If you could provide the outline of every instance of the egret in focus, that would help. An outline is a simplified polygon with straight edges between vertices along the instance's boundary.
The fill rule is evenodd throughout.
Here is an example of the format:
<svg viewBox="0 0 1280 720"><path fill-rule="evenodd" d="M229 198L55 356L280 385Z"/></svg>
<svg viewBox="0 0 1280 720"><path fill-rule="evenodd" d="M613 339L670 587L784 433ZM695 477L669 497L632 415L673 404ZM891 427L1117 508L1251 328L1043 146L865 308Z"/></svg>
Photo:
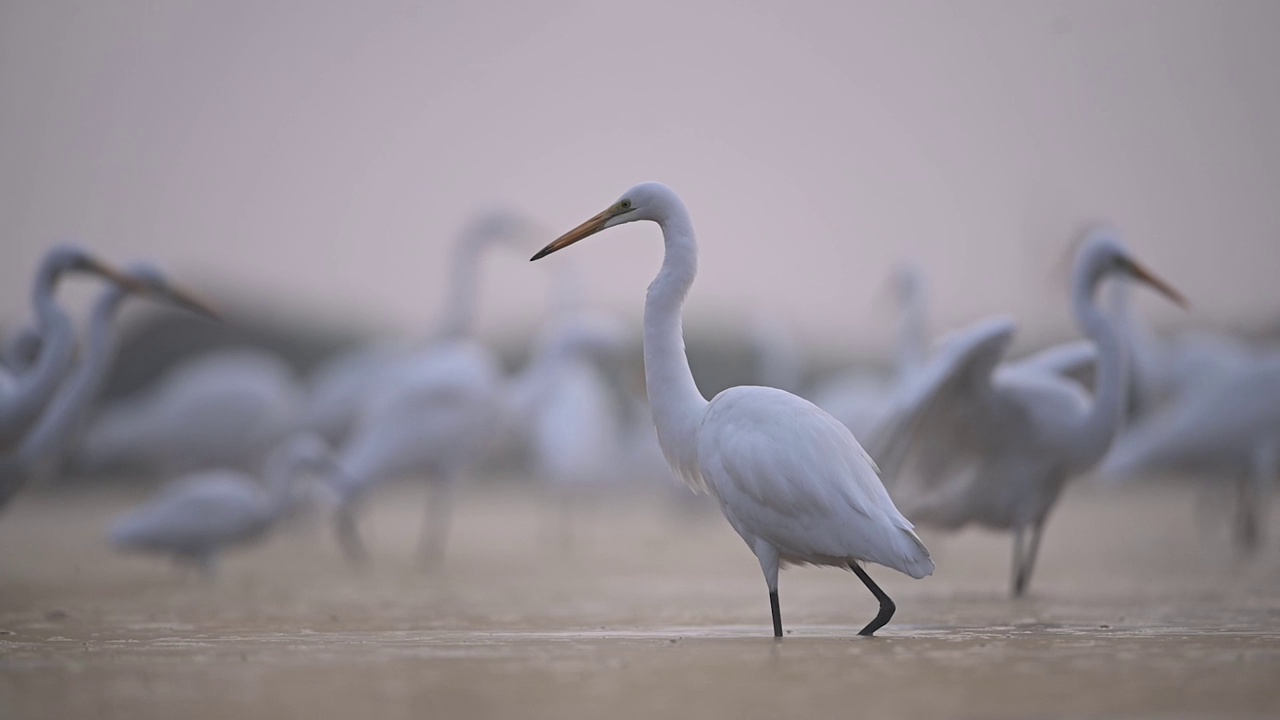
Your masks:
<svg viewBox="0 0 1280 720"><path fill-rule="evenodd" d="M132 283L117 270L95 258L84 250L70 246L57 246L46 253L36 273L33 288L33 304L36 314L34 335L27 342L29 352L31 344L38 345L37 357L11 370L0 370L0 452L11 450L34 423L72 366L77 345L74 326L70 318L58 304L54 296L57 284L64 274L74 272L94 274L126 286Z"/></svg>
<svg viewBox="0 0 1280 720"><path fill-rule="evenodd" d="M116 522L110 532L111 543L116 549L172 556L178 564L193 565L207 574L212 573L217 556L228 548L260 540L290 508L295 498L294 485L301 472L332 473L335 460L329 447L318 435L300 432L270 452L264 465L265 487L248 474L228 469L206 471L179 479L166 487L146 505Z"/></svg>
<svg viewBox="0 0 1280 720"><path fill-rule="evenodd" d="M609 207L543 248L531 259L536 260L608 228L634 221L652 221L660 226L666 247L662 267L646 294L643 337L646 384L660 445L673 470L693 489L716 497L726 518L758 558L769 592L775 638L783 636L778 591L778 569L790 563L838 566L851 569L879 601L879 613L859 634L870 636L894 614L895 605L863 569L862 563L875 562L920 579L932 573L935 564L909 521L898 512L877 475L876 466L847 428L816 406L792 394L773 388L743 386L725 390L708 402L697 388L685 354L681 318L683 304L696 276L697 246L690 216L680 198L664 184L644 183L631 189Z"/></svg>
<svg viewBox="0 0 1280 720"><path fill-rule="evenodd" d="M899 400L893 421L872 442L896 497L916 523L954 530L971 523L1013 532L1012 595L1021 596L1029 584L1047 518L1068 480L1091 469L1107 451L1120 424L1126 396L1126 364L1121 337L1115 324L1094 304L1095 289L1108 276L1126 276L1148 284L1180 305L1185 302L1176 291L1142 267L1123 245L1106 232L1094 232L1078 251L1072 279L1071 304L1078 328L1096 347L1096 389L1093 395L1063 370L1081 360L1092 365L1094 354L1081 354L1079 342L1016 363L1001 363L1016 327L1010 318L995 317L952 335ZM1031 542L1023 548L1028 530Z"/></svg>
<svg viewBox="0 0 1280 720"><path fill-rule="evenodd" d="M88 324L85 354L76 370L61 384L13 453L0 458L0 509L4 508L21 487L46 463L54 461L66 450L70 439L90 404L96 397L106 377L114 353L115 337L113 322L125 298L131 293L142 292L173 305L210 317L216 317L215 313L188 292L169 283L161 273L150 265L133 265L124 275L128 284L109 283L102 291L94 305Z"/></svg>

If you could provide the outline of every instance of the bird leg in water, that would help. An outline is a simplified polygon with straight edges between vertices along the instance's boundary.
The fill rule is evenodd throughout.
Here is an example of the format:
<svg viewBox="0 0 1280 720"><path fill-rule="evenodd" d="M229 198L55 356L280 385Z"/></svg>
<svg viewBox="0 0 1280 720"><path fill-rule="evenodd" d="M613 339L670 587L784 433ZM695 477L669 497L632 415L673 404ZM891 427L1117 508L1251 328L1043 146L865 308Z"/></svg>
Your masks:
<svg viewBox="0 0 1280 720"><path fill-rule="evenodd" d="M1260 520L1264 515L1270 487L1277 473L1280 462L1275 448L1265 447L1257 450L1253 453L1251 473L1239 478L1237 487L1236 530L1236 545L1246 556L1255 553L1261 545L1263 524Z"/></svg>
<svg viewBox="0 0 1280 720"><path fill-rule="evenodd" d="M869 637L889 622L896 610L896 605L856 562L851 562L849 566L852 570L877 599L880 605L879 611L875 618L857 634Z"/></svg>
<svg viewBox="0 0 1280 720"><path fill-rule="evenodd" d="M351 565L360 565L367 562L369 556L365 545L359 534L355 520L355 514L351 505L345 504L336 511L335 518L335 529L337 538L345 558Z"/></svg>
<svg viewBox="0 0 1280 720"><path fill-rule="evenodd" d="M774 638L781 638L783 634L780 612L779 598L777 589L771 589L769 594L772 614L774 633Z"/></svg>
<svg viewBox="0 0 1280 720"><path fill-rule="evenodd" d="M1034 524L1032 528L1030 544L1024 556L1022 552L1022 528L1015 529L1014 552L1015 572L1012 593L1013 597L1022 597L1026 592L1037 557L1045 521L1041 519Z"/></svg>
<svg viewBox="0 0 1280 720"><path fill-rule="evenodd" d="M419 541L418 554L419 563L426 569L433 569L442 563L449 533L452 509L453 489L457 475L446 475L432 488L428 488L425 519Z"/></svg>

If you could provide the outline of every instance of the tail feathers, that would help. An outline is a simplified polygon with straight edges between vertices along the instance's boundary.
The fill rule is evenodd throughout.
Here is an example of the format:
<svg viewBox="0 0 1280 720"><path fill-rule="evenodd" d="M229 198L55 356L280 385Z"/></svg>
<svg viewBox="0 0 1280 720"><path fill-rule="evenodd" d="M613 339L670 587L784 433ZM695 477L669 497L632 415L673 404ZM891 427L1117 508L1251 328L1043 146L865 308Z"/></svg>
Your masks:
<svg viewBox="0 0 1280 720"><path fill-rule="evenodd" d="M928 549L913 529L905 528L901 530L905 539L909 545L903 549L901 560L902 565L895 568L914 578L919 579L931 575L935 569L935 565L930 556Z"/></svg>

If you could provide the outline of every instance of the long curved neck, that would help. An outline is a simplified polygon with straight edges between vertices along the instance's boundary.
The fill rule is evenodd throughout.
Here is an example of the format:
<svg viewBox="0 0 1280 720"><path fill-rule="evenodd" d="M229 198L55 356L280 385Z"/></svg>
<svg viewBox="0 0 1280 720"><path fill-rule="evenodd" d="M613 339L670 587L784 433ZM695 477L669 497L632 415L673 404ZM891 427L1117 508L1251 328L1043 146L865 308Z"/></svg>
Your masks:
<svg viewBox="0 0 1280 720"><path fill-rule="evenodd" d="M463 237L455 246L446 299L439 325L434 333L434 339L457 339L471 336L474 330L481 256L488 245L470 237Z"/></svg>
<svg viewBox="0 0 1280 720"><path fill-rule="evenodd" d="M646 294L643 328L643 351L647 392L660 444L669 463L685 480L698 481L697 460L697 435L709 404L697 387L688 363L682 331L682 307L697 273L697 246L692 224L687 212L682 206L675 206L659 222L664 237L665 251L661 269Z"/></svg>
<svg viewBox="0 0 1280 720"><path fill-rule="evenodd" d="M0 441L5 439L14 440L32 423L58 387L58 383L70 368L73 358L76 344L74 328L70 319L57 303L54 294L60 271L56 268L42 267L34 285L33 300L42 341L41 350L32 368L20 374L12 393L2 401L4 406L0 416Z"/></svg>
<svg viewBox="0 0 1280 720"><path fill-rule="evenodd" d="M114 350L113 320L128 293L113 284L103 291L94 307L89 324L86 353L74 375L58 389L30 431L24 436L18 451L19 457L25 462L37 462L61 451L75 429L87 406L97 395L106 377Z"/></svg>
<svg viewBox="0 0 1280 720"><path fill-rule="evenodd" d="M1089 412L1085 414L1077 427L1074 459L1077 466L1083 468L1094 465L1106 453L1120 425L1127 390L1127 357L1116 328L1094 303L1093 296L1098 279L1085 277L1080 279L1073 285L1072 302L1076 322L1084 335L1096 343L1098 352L1094 399Z"/></svg>
<svg viewBox="0 0 1280 720"><path fill-rule="evenodd" d="M923 366L927 357L929 341L928 324L927 293L918 281L910 290L903 307L898 329L897 371L900 376L913 372Z"/></svg>

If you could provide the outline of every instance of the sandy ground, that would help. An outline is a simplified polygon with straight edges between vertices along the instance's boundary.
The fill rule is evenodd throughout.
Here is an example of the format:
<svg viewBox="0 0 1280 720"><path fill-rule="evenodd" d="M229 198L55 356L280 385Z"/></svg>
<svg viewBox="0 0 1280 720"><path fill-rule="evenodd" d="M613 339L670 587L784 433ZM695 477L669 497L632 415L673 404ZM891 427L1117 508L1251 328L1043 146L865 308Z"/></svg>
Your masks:
<svg viewBox="0 0 1280 720"><path fill-rule="evenodd" d="M423 495L418 487L395 488L376 500L364 522L375 561L356 570L343 564L325 525L297 522L258 547L228 556L216 578L185 577L161 560L113 555L104 545L104 527L137 498L107 491L21 498L0 520L0 718L413 717L629 718L696 717L1274 717L1280 714L1280 552L1271 549L1249 562L1236 561L1222 536L1195 518L1196 492L1186 487L1072 488L1050 526L1030 598L1007 599L1009 541L1003 536L970 531L950 537L925 533L940 568L935 576L919 582L879 567L871 572L897 601L899 613L877 639L856 638L856 631L875 614L875 602L850 573L804 568L783 572L780 594L788 638L771 639L767 596L756 561L716 511L690 515L661 498L631 498L599 507L581 522L569 551L552 530L549 508L530 490L496 483L462 493L449 557L442 568L426 574L412 560Z"/></svg>

